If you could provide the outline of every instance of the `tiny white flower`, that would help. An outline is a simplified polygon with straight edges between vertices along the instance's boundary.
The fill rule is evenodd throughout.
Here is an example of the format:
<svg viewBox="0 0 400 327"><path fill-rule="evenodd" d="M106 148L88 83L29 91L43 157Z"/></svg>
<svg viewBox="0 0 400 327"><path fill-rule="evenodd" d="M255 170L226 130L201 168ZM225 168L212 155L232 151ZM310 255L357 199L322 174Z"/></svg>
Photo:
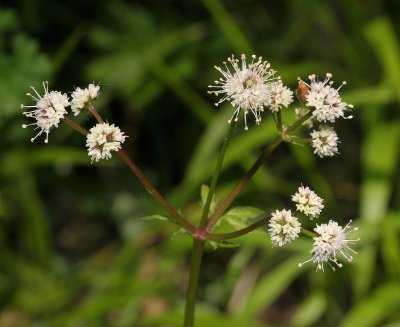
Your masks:
<svg viewBox="0 0 400 327"><path fill-rule="evenodd" d="M99 94L100 87L99 85L89 84L88 88L82 89L78 87L77 87L72 94L71 107L72 111L73 111L75 116L77 116L89 103L98 98Z"/></svg>
<svg viewBox="0 0 400 327"><path fill-rule="evenodd" d="M28 93L26 94L36 101L36 105L26 106L21 104L21 108L36 108L36 109L22 113L27 117L34 118L36 122L29 124L23 124L22 127L25 128L29 126L34 126L40 131L31 140L32 142L43 133L46 133L45 143L48 143L48 135L51 129L58 127L59 122L67 113L66 109L70 103L67 95L57 91L48 92L48 82L43 82L43 87L45 92L43 96L38 93L34 87L31 87L35 94Z"/></svg>
<svg viewBox="0 0 400 327"><path fill-rule="evenodd" d="M272 112L276 112L278 111L283 107L287 108L293 101L293 93L288 87L284 86L282 82L281 81L277 81L270 84L269 91L269 96L267 97L266 106L268 106Z"/></svg>
<svg viewBox="0 0 400 327"><path fill-rule="evenodd" d="M302 212L306 215L310 217L310 219L316 218L320 215L321 211L324 207L323 203L323 199L321 198L313 191L308 187L300 186L297 191L292 197L292 201L296 202L296 207L298 211Z"/></svg>
<svg viewBox="0 0 400 327"><path fill-rule="evenodd" d="M268 230L272 241L274 245L282 246L294 240L298 237L301 230L301 225L296 217L292 215L291 210L287 210L283 209L282 211L277 210L273 212L270 221L268 225L269 226Z"/></svg>
<svg viewBox="0 0 400 327"><path fill-rule="evenodd" d="M349 246L360 240L358 239L348 239L348 235L350 232L358 230L358 228L351 228L351 220L343 229L337 222L330 220L328 224L322 224L313 229L317 234L317 236L313 238L314 242L311 252L312 258L304 262L299 264L299 267L306 263L311 261L317 264L316 271L320 270L324 271L324 264L327 263L335 271L335 267L331 265L332 261L338 268L342 267L342 264L338 260L337 255L340 254L349 262L353 260L352 254L357 252L352 249Z"/></svg>
<svg viewBox="0 0 400 327"><path fill-rule="evenodd" d="M256 124L261 123L261 114L264 110L264 107L269 95L270 83L278 79L274 77L275 71L270 68L270 64L266 61L263 61L261 56L257 59L253 54L251 63L247 64L246 57L243 53L241 56L241 66L239 66L239 60L232 56L227 59L232 68L229 68L227 63L223 61L226 71L216 65L215 68L224 76L214 81L215 85L210 85L208 93L214 94L217 96L221 94L222 98L215 104L216 106L225 101L229 101L235 109L234 113L228 122L231 123L232 120L237 121L239 113L242 111L245 119L245 128L247 131L247 115L250 111L254 116Z"/></svg>
<svg viewBox="0 0 400 327"><path fill-rule="evenodd" d="M90 99L92 101L96 99L97 99L100 94L100 86L98 85L93 84L89 84L88 87Z"/></svg>
<svg viewBox="0 0 400 327"><path fill-rule="evenodd" d="M310 133L312 140L312 147L314 148L314 152L321 158L329 156L333 156L338 153L338 137L336 133L333 128L325 125L322 125L319 130L314 130Z"/></svg>
<svg viewBox="0 0 400 327"><path fill-rule="evenodd" d="M308 86L309 90L305 96L307 107L314 107L313 116L320 122L334 122L338 117L348 118L352 118L352 116L345 116L345 111L350 110L353 106L342 101L339 92L342 86L346 84L346 82L344 82L336 89L332 87L333 81L330 81L333 74L327 73L324 81L322 82L318 81L315 74L309 75L310 84L301 81Z"/></svg>
<svg viewBox="0 0 400 327"><path fill-rule="evenodd" d="M117 151L121 148L121 144L124 143L126 137L122 131L117 127L113 124L111 125L107 123L98 123L97 125L91 128L86 140L86 145L88 149L88 155L91 157L92 161L98 161L101 159L107 159L111 158L111 151Z"/></svg>

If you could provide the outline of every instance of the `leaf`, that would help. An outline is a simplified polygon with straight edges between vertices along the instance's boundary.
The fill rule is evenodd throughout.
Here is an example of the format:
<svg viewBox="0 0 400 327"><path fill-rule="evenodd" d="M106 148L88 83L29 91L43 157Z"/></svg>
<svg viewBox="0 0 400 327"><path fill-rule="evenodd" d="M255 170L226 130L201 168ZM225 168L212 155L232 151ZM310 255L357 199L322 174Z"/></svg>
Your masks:
<svg viewBox="0 0 400 327"><path fill-rule="evenodd" d="M381 321L388 318L393 314L398 314L398 310L400 307L400 282L388 282L380 286L371 294L366 297L356 305L352 309L344 318L339 326L340 327L351 327L355 326L360 327L378 326Z"/></svg>
<svg viewBox="0 0 400 327"><path fill-rule="evenodd" d="M292 326L300 327L303 326L311 326L316 324L319 319L326 309L327 305L327 300L326 295L318 291L311 294L301 303L296 312L292 320Z"/></svg>
<svg viewBox="0 0 400 327"><path fill-rule="evenodd" d="M209 241L208 244L215 250L219 248L235 248L240 246L240 244L235 242L229 241L225 241L225 240L223 241Z"/></svg>
<svg viewBox="0 0 400 327"><path fill-rule="evenodd" d="M247 316L253 316L262 310L265 309L283 293L289 285L301 271L298 267L299 258L295 258L285 261L273 270L268 273L257 283L256 287L250 297L244 310L240 315Z"/></svg>
<svg viewBox="0 0 400 327"><path fill-rule="evenodd" d="M39 81L45 80L49 75L51 68L50 62L47 57L39 52L37 43L26 36L22 34L15 34L11 39L11 53L0 52L0 69L1 73L0 84L0 96L1 100L0 123L6 118L22 112L21 105L22 98L26 103L24 104L30 104L29 99L25 96L28 90L29 85L37 85ZM2 36L0 31L0 38Z"/></svg>
<svg viewBox="0 0 400 327"><path fill-rule="evenodd" d="M398 98L400 100L400 48L396 32L393 26L387 18L383 17L376 19L368 25L365 31L367 38L377 55L385 74Z"/></svg>
<svg viewBox="0 0 400 327"><path fill-rule="evenodd" d="M169 221L169 219L167 217L157 214L153 215L151 215L140 218L143 220L151 221L154 220L165 221Z"/></svg>
<svg viewBox="0 0 400 327"><path fill-rule="evenodd" d="M264 211L260 209L253 207L247 206L245 207L235 207L228 211L225 215L221 217L220 221L225 221L230 225L236 230L244 228L254 221L255 221L257 217L264 214Z"/></svg>
<svg viewBox="0 0 400 327"><path fill-rule="evenodd" d="M187 231L183 228L180 228L174 232L171 237L171 240L179 236L182 236L187 235Z"/></svg>

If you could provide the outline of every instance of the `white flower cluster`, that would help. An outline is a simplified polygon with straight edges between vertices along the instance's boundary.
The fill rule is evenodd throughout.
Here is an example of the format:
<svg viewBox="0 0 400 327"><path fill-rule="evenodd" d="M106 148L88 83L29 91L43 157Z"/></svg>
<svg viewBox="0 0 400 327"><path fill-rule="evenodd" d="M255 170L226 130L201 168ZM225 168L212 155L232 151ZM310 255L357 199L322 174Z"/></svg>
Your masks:
<svg viewBox="0 0 400 327"><path fill-rule="evenodd" d="M241 56L241 64L233 55L227 59L229 64L233 67L228 66L227 62L223 62L225 70L217 66L214 67L224 76L214 81L215 85L209 85L210 90L209 93L223 96L215 105L217 106L225 101L229 101L235 110L231 118L228 122L237 121L241 111L243 112L245 123L245 129L248 130L247 121L247 116L250 111L254 116L256 125L260 123L262 118L261 115L265 107L269 107L271 111L275 112L279 110L283 107L287 107L292 101L293 92L283 85L279 77L274 77L276 72L272 69L267 61L263 61L261 57L252 56L252 60L248 65L246 61L246 57L243 53Z"/></svg>
<svg viewBox="0 0 400 327"><path fill-rule="evenodd" d="M331 265L332 261L337 267L342 268L342 263L338 262L337 255L340 254L349 262L353 260L352 254L357 253L352 249L349 246L360 240L358 239L349 239L348 234L359 229L351 227L351 220L344 228L339 226L337 222L330 220L328 224L322 224L313 229L317 235L313 238L314 242L311 252L312 258L304 262L299 264L299 267L306 263L311 261L317 264L316 271L320 270L324 271L324 264L327 263L335 271L335 267Z"/></svg>
<svg viewBox="0 0 400 327"><path fill-rule="evenodd" d="M97 162L101 159L107 159L111 158L111 151L117 151L121 148L121 144L124 143L126 137L122 131L117 127L113 124L111 125L107 123L100 123L95 126L91 128L89 133L86 139L86 145L88 149L88 153L92 160Z"/></svg>
<svg viewBox="0 0 400 327"><path fill-rule="evenodd" d="M288 87L284 86L282 82L281 81L277 81L270 84L269 91L269 95L266 100L266 104L268 108L269 107L272 112L277 112L283 108L281 107L288 107L293 101L293 93Z"/></svg>
<svg viewBox="0 0 400 327"><path fill-rule="evenodd" d="M346 82L344 82L336 89L332 87L333 81L331 81L332 75L333 74L327 73L324 82L319 82L315 74L309 75L310 83L309 85L303 81L310 89L306 95L306 105L309 107L314 107L313 116L320 122L334 122L338 117L351 118L344 116L346 110L350 110L353 106L342 101L339 92L342 86L346 84Z"/></svg>
<svg viewBox="0 0 400 327"><path fill-rule="evenodd" d="M36 104L29 106L21 105L21 108L35 108L35 109L22 113L27 117L35 119L35 122L30 124L23 124L22 127L25 128L29 126L34 126L40 131L31 140L32 142L43 133L46 133L45 143L48 143L48 135L51 129L58 127L59 122L62 120L67 113L66 109L70 103L67 95L57 91L53 91L49 92L48 87L48 82L43 82L43 87L45 92L43 96L38 93L34 87L31 87L35 94L28 93L26 94L36 101Z"/></svg>
<svg viewBox="0 0 400 327"><path fill-rule="evenodd" d="M88 104L99 97L100 86L98 85L93 84L89 84L87 88L82 89L78 87L76 88L72 94L71 107L72 111L73 111L75 116L77 116L81 111L83 109L88 106Z"/></svg>
<svg viewBox="0 0 400 327"><path fill-rule="evenodd" d="M272 241L274 245L282 246L294 240L299 236L301 229L301 225L296 217L292 215L291 210L286 210L284 209L280 211L276 210L272 215L270 221L268 230L270 234Z"/></svg>
<svg viewBox="0 0 400 327"><path fill-rule="evenodd" d="M299 264L300 268L304 263L312 261L317 264L316 270L324 270L324 264L328 263L331 268L335 271L335 267L331 265L331 261L338 267L342 267L342 264L338 262L337 255L340 254L350 262L353 256L348 253L357 253L348 246L353 244L360 239L349 239L347 236L348 232L358 230L351 227L351 220L343 229L337 222L330 220L328 224L317 225L314 229L315 233L313 238L314 242L311 251L312 258L304 262ZM293 216L291 210L282 209L284 210L277 210L272 213L270 221L268 225L268 229L273 245L282 246L297 239L302 230L301 225L297 217ZM295 202L297 211L302 212L311 219L319 217L322 210L324 208L323 201L317 194L308 187L300 186L297 191L292 197L292 201Z"/></svg>
<svg viewBox="0 0 400 327"><path fill-rule="evenodd" d="M32 88L35 94L26 94L36 101L36 105L27 106L21 105L22 108L33 108L35 109L22 113L26 116L35 120L35 122L30 124L23 124L22 128L33 125L40 131L30 140L33 141L39 136L44 133L46 134L45 143L48 143L48 137L49 133L52 129L57 127L60 122L68 114L67 109L70 105L75 116L77 115L93 101L99 97L100 91L100 86L93 84L89 84L87 88L82 89L78 87L73 92L71 102L67 95L57 91L48 91L48 82L44 82L43 85L45 93L42 97L33 86ZM118 151L127 136L116 126L105 123L98 123L95 127L91 128L89 133L87 134L86 145L88 149L88 154L91 158L92 162L102 159L110 159L112 151Z"/></svg>
<svg viewBox="0 0 400 327"><path fill-rule="evenodd" d="M314 149L314 153L317 154L321 158L329 156L333 156L338 153L338 137L332 126L321 125L318 130L314 130L310 133L312 140L312 145Z"/></svg>
<svg viewBox="0 0 400 327"><path fill-rule="evenodd" d="M302 212L311 219L319 217L321 211L324 207L323 203L323 199L321 198L313 191L308 187L300 186L297 191L292 197L292 201L296 203L296 209L301 212Z"/></svg>
<svg viewBox="0 0 400 327"><path fill-rule="evenodd" d="M329 122L332 123L340 117L351 120L352 116L345 116L345 112L352 109L352 105L342 101L339 92L342 86L346 84L344 81L337 89L333 88L332 74L327 73L324 81L320 82L315 74L309 76L310 83L303 82L299 77L299 81L306 90L304 97L305 103L306 106L312 109L312 116L319 122L325 123ZM338 137L332 126L321 125L318 130L313 130L310 134L312 139L311 143L315 153L321 158L333 156L338 154ZM310 119L308 123L310 128L314 127ZM297 110L296 115L302 113L301 109Z"/></svg>

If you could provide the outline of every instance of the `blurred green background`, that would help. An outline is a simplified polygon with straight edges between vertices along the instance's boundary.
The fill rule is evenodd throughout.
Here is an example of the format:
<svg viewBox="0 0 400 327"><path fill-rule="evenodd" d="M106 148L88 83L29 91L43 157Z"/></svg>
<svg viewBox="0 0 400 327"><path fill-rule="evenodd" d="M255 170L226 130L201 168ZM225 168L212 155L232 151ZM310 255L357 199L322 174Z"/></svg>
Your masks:
<svg viewBox="0 0 400 327"><path fill-rule="evenodd" d="M84 148L84 139L63 124L51 134L47 146L39 139L30 144L33 130L19 127L28 120L21 115L20 103L31 104L25 94L31 84L40 88L41 80L49 80L51 89L71 92L75 86L85 87L89 82L101 83L102 96L96 105L104 117L120 126L129 136L125 148L172 203L195 221L199 214L199 187L209 181L231 110L216 110L213 105L215 98L206 94L207 87L219 74L213 69L231 54L254 53L267 59L283 78L284 83L294 88L297 77L332 72L336 83L345 80L349 83L343 90L343 99L355 106L354 119L337 123L341 156L319 160L308 147L282 145L238 198L236 205L259 207L267 212L284 207L300 183L311 186L328 203L319 222L335 219L343 223L353 218L360 229L359 253L353 263L336 272L315 273L311 264L299 269L296 264L308 257L311 241L303 239L283 249L273 248L266 233L256 232L237 240L240 248L207 250L201 275L197 326L239 327L246 326L338 326L343 327L400 326L400 190L399 186L400 92L400 3L396 0L332 1L184 0L106 1L1 0L0 10L0 323L0 327L118 327L177 326L181 324L188 273L191 242L189 237L175 234L176 227L161 221L145 221L142 217L162 213L128 170L117 159L92 166ZM269 118L246 133L238 129L228 151L217 195L221 198L250 165L263 145L275 135L275 129ZM91 117L82 115L78 121L88 127L94 123Z"/></svg>

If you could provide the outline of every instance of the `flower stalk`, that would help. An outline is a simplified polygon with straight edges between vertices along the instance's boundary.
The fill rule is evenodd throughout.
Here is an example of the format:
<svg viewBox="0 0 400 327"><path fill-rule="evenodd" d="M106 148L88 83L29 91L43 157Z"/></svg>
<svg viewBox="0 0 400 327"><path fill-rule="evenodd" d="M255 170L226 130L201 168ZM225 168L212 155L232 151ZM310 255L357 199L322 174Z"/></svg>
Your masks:
<svg viewBox="0 0 400 327"><path fill-rule="evenodd" d="M190 223L172 207L169 203L157 190L154 186L147 178L136 164L128 155L125 151L121 149L117 153L120 158L128 167L135 175L146 190L161 207L182 227L189 233L191 234L195 232L196 228ZM65 118L66 124L81 134L86 136L89 132L73 121L69 118ZM98 117L102 122L102 120L99 114ZM98 112L95 110L93 106L93 111Z"/></svg>
<svg viewBox="0 0 400 327"><path fill-rule="evenodd" d="M254 174L256 173L263 163L268 157L282 141L284 141L282 134L289 135L296 129L305 121L311 117L312 113L309 111L301 117L294 123L286 129L281 134L276 136L266 147L259 157L252 166L246 173L239 181L232 190L229 194L223 201L210 218L207 226L207 230L211 231L213 227L214 227L226 210L233 202L247 184Z"/></svg>
<svg viewBox="0 0 400 327"><path fill-rule="evenodd" d="M193 245L189 281L186 298L185 313L184 326L187 327L193 326L194 322L194 317L199 279L202 258L205 242L205 238L207 238L207 229L205 228L208 218L210 206L213 198L226 151L235 128L236 123L234 120L230 125L219 154L216 167L213 174L209 190L203 210L201 219L198 230L193 236Z"/></svg>

